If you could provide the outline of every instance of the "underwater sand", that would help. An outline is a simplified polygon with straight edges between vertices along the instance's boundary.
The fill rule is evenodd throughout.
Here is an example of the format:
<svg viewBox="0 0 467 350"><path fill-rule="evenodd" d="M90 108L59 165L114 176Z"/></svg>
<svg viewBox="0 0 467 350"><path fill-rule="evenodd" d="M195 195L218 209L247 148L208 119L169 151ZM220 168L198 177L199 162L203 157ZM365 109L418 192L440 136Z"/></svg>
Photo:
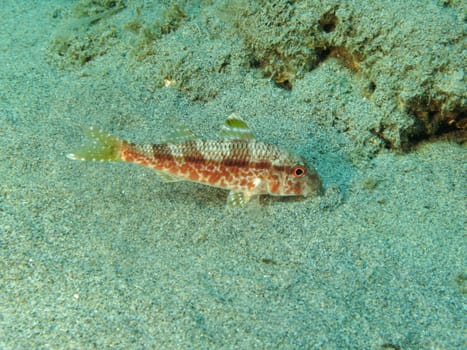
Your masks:
<svg viewBox="0 0 467 350"><path fill-rule="evenodd" d="M356 146L342 133L313 121L312 110L342 105L335 99L300 104L299 87L290 92L255 74L244 77L232 73L232 81L244 79L251 88L229 88L208 101L195 101L173 87L148 88L147 82L138 77L138 68L129 67L122 47L83 66L66 72L47 62L50 39L60 22L53 16L57 8L68 8L72 2L8 0L0 8L0 349L459 349L465 346L467 272L466 268L465 211L467 161L465 147L454 142L441 141L419 144L412 152L379 151L376 156L355 155ZM301 153L319 170L327 192L322 197L303 200L262 198L260 208L226 212L224 208L227 192L191 183L161 183L152 170L128 164L69 161L64 155L82 142L80 126L96 125L135 142L154 142L182 122L192 127L198 133L212 139L227 115L235 111L244 117L259 139ZM328 70L334 70L333 62L328 62L304 79L319 89ZM347 113L361 114L365 109L358 101L347 106Z"/></svg>

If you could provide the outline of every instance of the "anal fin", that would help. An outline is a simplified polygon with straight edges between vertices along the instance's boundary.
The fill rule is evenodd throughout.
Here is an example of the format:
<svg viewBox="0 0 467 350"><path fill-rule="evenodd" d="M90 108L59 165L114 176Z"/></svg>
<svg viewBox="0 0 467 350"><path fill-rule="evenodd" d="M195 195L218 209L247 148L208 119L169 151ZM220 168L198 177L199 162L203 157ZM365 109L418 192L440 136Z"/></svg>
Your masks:
<svg viewBox="0 0 467 350"><path fill-rule="evenodd" d="M184 179L161 171L156 171L157 176L163 181L166 182L173 182L184 181Z"/></svg>

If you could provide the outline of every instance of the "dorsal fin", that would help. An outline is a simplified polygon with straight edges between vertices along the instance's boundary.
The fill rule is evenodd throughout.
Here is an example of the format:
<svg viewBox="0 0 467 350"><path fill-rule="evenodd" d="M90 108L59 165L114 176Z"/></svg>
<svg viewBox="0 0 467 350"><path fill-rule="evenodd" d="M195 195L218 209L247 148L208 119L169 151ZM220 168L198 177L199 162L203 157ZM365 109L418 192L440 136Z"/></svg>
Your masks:
<svg viewBox="0 0 467 350"><path fill-rule="evenodd" d="M222 139L237 140L251 140L255 139L255 136L248 126L241 117L235 114L231 114L226 120L225 124L222 127L220 132Z"/></svg>
<svg viewBox="0 0 467 350"><path fill-rule="evenodd" d="M180 143L190 141L198 139L198 136L190 129L186 127L179 127L177 130L166 135L161 141L161 143L175 143L173 144Z"/></svg>

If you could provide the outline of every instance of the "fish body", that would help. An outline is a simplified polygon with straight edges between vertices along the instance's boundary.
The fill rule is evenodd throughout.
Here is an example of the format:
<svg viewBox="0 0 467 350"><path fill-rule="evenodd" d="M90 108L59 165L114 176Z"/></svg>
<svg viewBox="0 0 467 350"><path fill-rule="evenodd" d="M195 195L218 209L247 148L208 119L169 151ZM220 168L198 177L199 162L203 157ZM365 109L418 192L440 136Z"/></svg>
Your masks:
<svg viewBox="0 0 467 350"><path fill-rule="evenodd" d="M293 196L309 196L322 193L321 179L315 169L307 164L301 157L275 146L257 141L245 122L236 115L231 115L221 131L222 140L201 140L188 130L181 130L162 143L151 145L142 145L126 142L95 128L91 128L88 133L93 141L84 148L75 153L67 155L69 158L79 160L109 160L130 162L153 168L162 179L168 181L192 181L211 186L230 190L227 203L228 207L242 206L258 195Z"/></svg>

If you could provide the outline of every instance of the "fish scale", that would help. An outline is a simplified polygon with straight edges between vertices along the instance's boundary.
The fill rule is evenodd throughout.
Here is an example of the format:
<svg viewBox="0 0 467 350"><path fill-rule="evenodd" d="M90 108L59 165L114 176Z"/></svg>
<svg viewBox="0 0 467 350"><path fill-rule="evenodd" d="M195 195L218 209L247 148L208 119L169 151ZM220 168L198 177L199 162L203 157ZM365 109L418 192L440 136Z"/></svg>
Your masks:
<svg viewBox="0 0 467 350"><path fill-rule="evenodd" d="M122 144L121 155L122 160L152 167L155 171L163 171L176 177L206 184L212 186L244 192L254 190L255 182L259 178L266 178L272 165L271 159L277 159L280 154L276 147L254 141L232 140L228 141L190 141L178 144L167 144L147 146L140 146L136 144ZM263 189L257 188L260 193Z"/></svg>

